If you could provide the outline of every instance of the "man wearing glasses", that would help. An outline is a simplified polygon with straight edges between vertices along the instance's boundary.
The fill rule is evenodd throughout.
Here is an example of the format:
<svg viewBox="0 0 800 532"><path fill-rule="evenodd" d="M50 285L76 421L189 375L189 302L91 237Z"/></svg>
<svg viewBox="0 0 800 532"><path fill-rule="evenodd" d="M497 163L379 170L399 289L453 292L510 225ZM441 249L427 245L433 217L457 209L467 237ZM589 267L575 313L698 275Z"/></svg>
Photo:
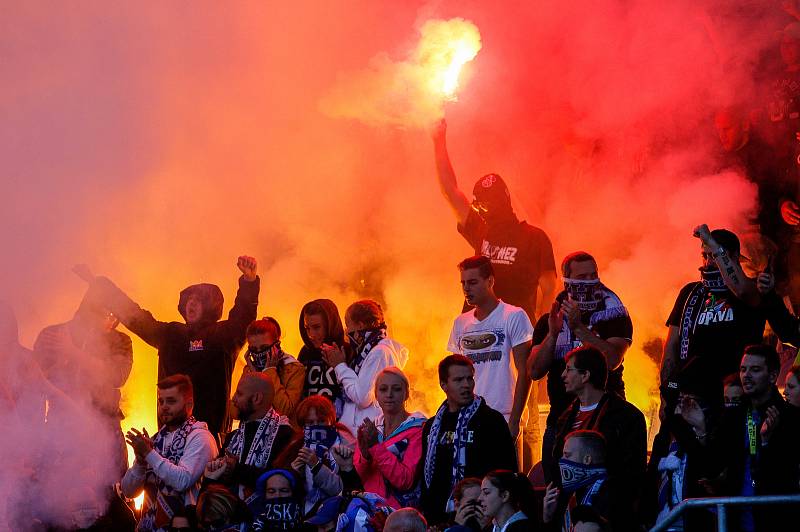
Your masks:
<svg viewBox="0 0 800 532"><path fill-rule="evenodd" d="M620 487L619 502L630 507L617 510L616 514L630 518L631 522L615 524L615 530L634 530L634 514L646 467L647 434L644 416L634 405L621 398L618 394L606 390L608 368L605 355L596 347L586 345L569 352L566 356L566 363L562 378L567 392L576 398L558 420L556 442L553 454L558 457L562 456L565 442L569 433L578 430L592 430L601 433L606 440L608 453L606 463L609 479ZM549 477L557 483L561 476L558 467L549 472Z"/></svg>

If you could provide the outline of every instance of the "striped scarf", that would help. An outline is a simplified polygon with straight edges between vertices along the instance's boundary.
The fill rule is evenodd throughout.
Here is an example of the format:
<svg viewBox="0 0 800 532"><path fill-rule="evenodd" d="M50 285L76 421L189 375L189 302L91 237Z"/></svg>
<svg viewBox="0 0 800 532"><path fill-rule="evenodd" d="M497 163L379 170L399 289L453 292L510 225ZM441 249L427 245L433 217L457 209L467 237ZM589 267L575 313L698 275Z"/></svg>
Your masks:
<svg viewBox="0 0 800 532"><path fill-rule="evenodd" d="M459 410L453 442L453 455L451 487L464 478L466 463L466 446L468 438L468 426L472 418L485 400L479 396L474 396L475 398L470 405L463 407ZM446 400L439 408L433 420L430 432L428 436L428 444L424 467L424 478L426 487L430 487L435 469L436 448L439 442L442 418L448 410L448 404Z"/></svg>

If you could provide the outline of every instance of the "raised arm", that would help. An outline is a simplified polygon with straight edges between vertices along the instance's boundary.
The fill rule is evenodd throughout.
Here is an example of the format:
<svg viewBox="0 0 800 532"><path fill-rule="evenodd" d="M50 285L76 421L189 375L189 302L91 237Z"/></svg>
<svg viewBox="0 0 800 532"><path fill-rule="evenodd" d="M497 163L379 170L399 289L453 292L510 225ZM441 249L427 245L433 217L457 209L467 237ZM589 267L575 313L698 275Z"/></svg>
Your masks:
<svg viewBox="0 0 800 532"><path fill-rule="evenodd" d="M459 225L465 225L470 208L469 201L462 191L458 188L457 179L452 166L447 149L446 142L446 132L447 126L446 122L443 118L435 127L432 134L433 139L437 173L439 184L442 192L455 214Z"/></svg>
<svg viewBox="0 0 800 532"><path fill-rule="evenodd" d="M729 251L720 246L713 237L707 225L703 224L695 228L694 234L713 255L714 260L720 271L724 282L728 289L737 297L752 306L758 306L761 300L755 281L746 276L739 262L729 255Z"/></svg>
<svg viewBox="0 0 800 532"><path fill-rule="evenodd" d="M226 321L221 323L227 334L238 344L242 344L245 340L245 335L248 325L257 318L257 308L260 289L260 279L257 274L257 262L255 258L247 256L240 256L237 261L237 266L242 274L239 279L239 286L235 300Z"/></svg>
<svg viewBox="0 0 800 532"><path fill-rule="evenodd" d="M123 325L150 345L159 349L166 334L168 324L156 320L151 313L143 309L129 297L110 280L106 277L94 276L86 265L77 265L72 269L78 276L89 284L89 290L94 291L102 304L118 318Z"/></svg>

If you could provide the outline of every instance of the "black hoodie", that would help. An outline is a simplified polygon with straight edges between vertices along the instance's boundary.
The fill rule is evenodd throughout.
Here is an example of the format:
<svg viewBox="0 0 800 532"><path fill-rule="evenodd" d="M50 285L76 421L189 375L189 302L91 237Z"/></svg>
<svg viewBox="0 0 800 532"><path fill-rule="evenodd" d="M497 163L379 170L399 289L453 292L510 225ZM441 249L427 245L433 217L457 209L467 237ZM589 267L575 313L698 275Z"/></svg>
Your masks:
<svg viewBox="0 0 800 532"><path fill-rule="evenodd" d="M194 389L194 415L198 420L206 422L211 433L216 435L230 430L229 402L232 373L236 359L245 341L246 328L257 316L257 308L260 280L248 281L240 277L237 295L227 320L219 321L222 316L223 298L221 290L215 285L205 283L191 286L180 292L178 310L184 318L187 300L192 295L197 295L202 302L204 315L199 322L191 325L185 323L157 321L150 312L142 309L107 278L97 277L94 283L101 288L106 305L126 327L158 350L159 359L158 374L159 380L178 373L188 375L192 381Z"/></svg>
<svg viewBox="0 0 800 532"><path fill-rule="evenodd" d="M312 309L312 314L319 314L315 310L322 309L327 334L323 343L330 344L335 343L343 348L348 355L349 351L349 345L345 339L345 333L338 309L333 301L326 299L318 299L305 304L300 312L299 323L300 333L304 343L297 358L306 368L306 373L303 392L303 398L313 395L323 395L329 398L336 407L337 419L341 414L343 396L334 369L327 366L321 355L321 350L314 346L305 329L304 315L308 309Z"/></svg>

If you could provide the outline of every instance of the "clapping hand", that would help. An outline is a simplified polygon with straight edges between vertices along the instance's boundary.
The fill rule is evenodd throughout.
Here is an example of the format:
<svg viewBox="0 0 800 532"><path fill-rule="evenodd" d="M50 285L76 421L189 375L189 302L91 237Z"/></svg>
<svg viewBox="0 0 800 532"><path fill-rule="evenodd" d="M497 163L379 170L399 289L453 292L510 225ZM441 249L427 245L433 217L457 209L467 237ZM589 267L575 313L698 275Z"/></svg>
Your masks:
<svg viewBox="0 0 800 532"><path fill-rule="evenodd" d="M144 463L146 457L153 448L153 443L145 428L143 428L141 432L134 428L131 428L126 435L126 441L133 449L137 462Z"/></svg>
<svg viewBox="0 0 800 532"><path fill-rule="evenodd" d="M329 367L333 368L342 363L346 363L346 357L343 351L335 341L333 345L325 344L321 346L322 355L321 355L324 361Z"/></svg>
<svg viewBox="0 0 800 532"><path fill-rule="evenodd" d="M346 445L334 445L330 451L333 458L338 465L341 471L349 472L353 470L353 462L354 450Z"/></svg>

